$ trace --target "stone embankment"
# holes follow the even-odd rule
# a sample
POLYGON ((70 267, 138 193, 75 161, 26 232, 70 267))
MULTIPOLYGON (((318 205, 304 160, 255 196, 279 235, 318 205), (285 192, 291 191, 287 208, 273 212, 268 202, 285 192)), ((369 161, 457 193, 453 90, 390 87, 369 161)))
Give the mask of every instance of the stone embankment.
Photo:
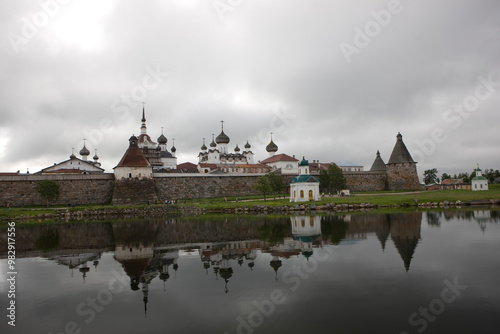
POLYGON ((423 208, 443 208, 452 207, 475 206, 491 206, 500 205, 500 199, 492 199, 490 200, 487 199, 483 200, 473 200, 464 202, 458 201, 455 202, 451 201, 432 202, 418 203, 418 207, 423 208))
POLYGON ((492 200, 476 200, 463 202, 459 201, 454 202, 450 201, 420 203, 399 205, 395 204, 387 205, 377 205, 369 203, 342 204, 334 203, 330 203, 322 205, 310 204, 297 204, 289 206, 285 205, 281 206, 257 205, 244 207, 222 208, 209 209, 174 205, 155 206, 148 206, 141 208, 129 207, 131 208, 108 208, 79 210, 63 209, 58 209, 59 213, 22 216, 8 219, 20 221, 53 219, 51 220, 81 220, 85 219, 98 220, 125 218, 157 218, 169 215, 191 216, 209 213, 224 214, 270 214, 274 213, 283 214, 298 212, 334 212, 367 211, 379 208, 406 208, 410 207, 427 208, 447 208, 454 207, 458 208, 466 206, 479 206, 488 207, 500 205, 500 199, 492 200))

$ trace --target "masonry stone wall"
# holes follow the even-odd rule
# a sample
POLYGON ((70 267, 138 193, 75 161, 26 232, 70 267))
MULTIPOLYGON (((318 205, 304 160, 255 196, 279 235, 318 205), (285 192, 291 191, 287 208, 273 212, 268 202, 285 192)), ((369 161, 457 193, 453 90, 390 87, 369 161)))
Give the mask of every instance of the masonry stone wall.
POLYGON ((254 174, 252 175, 240 175, 236 176, 224 175, 214 175, 204 176, 200 175, 192 176, 165 176, 155 177, 157 195, 160 200, 175 199, 205 198, 229 196, 241 196, 256 195, 261 194, 255 188, 258 178, 261 174, 254 174))
POLYGON ((343 172, 347 184, 347 188, 351 191, 357 192, 368 191, 380 191, 386 189, 386 185, 387 177, 385 171, 379 171, 373 172, 366 171, 362 172, 343 172))
MULTIPOLYGON (((156 174, 152 180, 131 180, 115 181, 113 173, 97 175, 32 175, 0 176, 0 205, 22 206, 45 205, 46 201, 36 192, 35 188, 38 181, 50 179, 59 183, 61 187, 61 195, 55 204, 59 205, 76 204, 101 204, 113 202, 115 204, 129 204, 152 203, 162 200, 244 196, 261 194, 255 188, 258 178, 261 174, 237 175, 204 175, 200 174, 188 175, 156 174)), ((368 191, 412 189, 418 189, 419 185, 415 165, 411 166, 388 166, 388 172, 343 172, 347 182, 347 188, 354 192, 368 191)), ((292 176, 283 176, 285 182, 289 184, 292 176)))
POLYGON ((8 203, 11 206, 23 206, 46 205, 46 200, 42 198, 35 188, 38 181, 49 179, 55 181, 60 184, 60 197, 54 204, 61 205, 74 204, 101 204, 111 202, 113 192, 114 178, 114 174, 101 174, 99 175, 28 175, 0 176, 0 205, 5 207, 8 203))
POLYGON ((420 185, 416 168, 416 164, 413 162, 406 162, 408 163, 387 164, 387 172, 388 190, 416 190, 420 189, 420 185))

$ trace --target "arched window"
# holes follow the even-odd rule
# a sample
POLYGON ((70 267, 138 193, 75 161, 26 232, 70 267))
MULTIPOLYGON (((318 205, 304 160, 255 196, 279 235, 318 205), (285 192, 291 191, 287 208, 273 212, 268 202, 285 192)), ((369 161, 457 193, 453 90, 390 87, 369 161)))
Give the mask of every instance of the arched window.
POLYGON ((309 200, 313 200, 313 191, 311 190, 309 190, 309 200))
POLYGON ((296 198, 296 191, 294 190, 293 194, 293 198, 296 198))
POLYGON ((302 190, 300 190, 300 198, 304 198, 304 191, 302 190))

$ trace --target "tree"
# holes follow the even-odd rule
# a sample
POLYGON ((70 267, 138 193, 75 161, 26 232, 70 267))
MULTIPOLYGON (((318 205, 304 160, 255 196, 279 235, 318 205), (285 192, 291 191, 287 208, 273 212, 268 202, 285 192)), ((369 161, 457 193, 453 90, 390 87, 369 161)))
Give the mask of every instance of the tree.
POLYGON ((269 173, 264 176, 269 180, 269 183, 271 187, 271 191, 274 195, 274 199, 276 199, 276 195, 282 193, 286 189, 286 185, 283 181, 282 177, 273 173, 269 173))
POLYGON ((328 174, 330 183, 330 187, 331 191, 336 192, 341 191, 341 190, 346 188, 346 180, 343 174, 341 169, 337 166, 333 164, 330 164, 328 168, 328 174))
POLYGON ((36 183, 36 190, 47 202, 47 206, 48 206, 50 202, 56 201, 59 198, 60 194, 60 184, 52 180, 43 180, 36 183))
POLYGON ((446 173, 443 173, 441 177, 442 182, 443 181, 449 179, 451 179, 451 176, 446 173))
POLYGON ((439 178, 437 176, 438 171, 436 168, 432 168, 434 169, 431 169, 424 171, 424 183, 427 185, 434 183, 438 183, 439 182, 439 178))
POLYGON ((259 177, 256 184, 255 189, 260 192, 263 193, 264 197, 264 200, 266 200, 266 194, 270 193, 272 190, 271 181, 270 183, 269 178, 265 175, 259 177))
POLYGON ((330 178, 327 170, 321 170, 319 175, 320 187, 321 191, 330 191, 330 178))

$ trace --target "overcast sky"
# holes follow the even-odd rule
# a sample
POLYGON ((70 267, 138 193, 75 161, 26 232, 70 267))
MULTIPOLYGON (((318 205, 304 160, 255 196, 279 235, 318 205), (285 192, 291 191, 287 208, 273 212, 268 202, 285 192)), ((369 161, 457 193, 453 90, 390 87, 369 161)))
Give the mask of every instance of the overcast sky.
POLYGON ((250 141, 256 160, 265 160, 271 131, 281 153, 327 162, 348 160, 370 168, 378 149, 387 163, 399 131, 416 162, 420 178, 426 169, 437 168, 440 173, 470 172, 478 162, 482 168, 500 169, 500 61, 500 2, 496 0, 332 1, 274 0, 64 1, 49 0, 35 1, 4 0, 0 2, 0 171, 34 172, 68 158, 74 146, 77 157, 85 137, 92 156, 96 147, 105 172, 112 172, 128 146, 128 137, 139 134, 142 108, 145 101, 148 132, 156 142, 163 126, 170 150, 174 139, 179 163, 188 161, 196 163, 202 140, 219 134, 222 119, 231 150, 250 141))

